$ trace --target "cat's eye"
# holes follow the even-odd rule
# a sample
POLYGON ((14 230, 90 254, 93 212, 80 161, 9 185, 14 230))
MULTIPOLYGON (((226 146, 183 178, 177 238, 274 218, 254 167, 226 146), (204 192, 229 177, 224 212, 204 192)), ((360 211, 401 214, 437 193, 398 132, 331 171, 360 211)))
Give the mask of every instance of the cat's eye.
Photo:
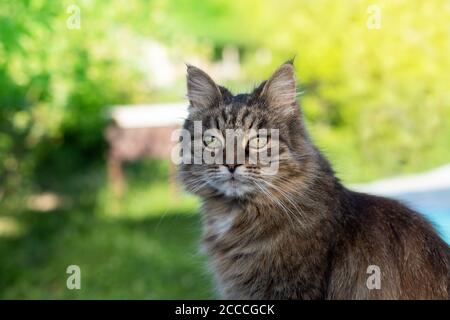
POLYGON ((262 137, 258 136, 251 139, 250 139, 249 143, 249 147, 253 149, 257 149, 258 150, 263 148, 267 146, 268 142, 268 138, 266 137, 262 137))
POLYGON ((222 144, 219 138, 216 137, 211 135, 206 135, 203 140, 206 147, 213 149, 216 149, 221 148, 222 144))

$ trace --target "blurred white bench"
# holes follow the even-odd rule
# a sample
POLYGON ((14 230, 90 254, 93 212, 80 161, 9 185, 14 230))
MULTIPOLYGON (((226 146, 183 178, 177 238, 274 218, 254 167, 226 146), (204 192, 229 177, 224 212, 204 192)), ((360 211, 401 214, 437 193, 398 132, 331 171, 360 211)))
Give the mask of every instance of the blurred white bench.
MULTIPOLYGON (((184 120, 187 116, 187 103, 181 103, 152 104, 144 105, 127 105, 113 106, 109 115, 111 122, 107 128, 105 133, 106 139, 109 145, 108 156, 108 173, 109 179, 115 192, 118 196, 122 196, 125 188, 125 181, 122 166, 124 162, 131 162, 146 157, 158 159, 170 159, 171 151, 177 141, 171 141, 171 135, 174 130, 180 128, 184 120)), ((171 172, 169 174, 173 176, 173 166, 170 165, 171 172)))

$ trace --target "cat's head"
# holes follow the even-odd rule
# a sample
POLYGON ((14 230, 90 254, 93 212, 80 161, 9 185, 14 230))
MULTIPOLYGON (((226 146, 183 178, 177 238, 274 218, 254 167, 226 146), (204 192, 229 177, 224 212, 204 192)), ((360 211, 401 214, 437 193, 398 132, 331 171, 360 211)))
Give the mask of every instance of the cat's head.
POLYGON ((286 189, 294 179, 299 179, 308 174, 310 156, 315 152, 305 131, 296 99, 296 82, 293 64, 289 62, 280 66, 269 79, 263 82, 250 93, 233 95, 227 88, 218 85, 203 71, 188 64, 187 71, 187 94, 190 104, 188 117, 185 122, 183 129, 186 134, 182 137, 184 148, 183 161, 179 167, 180 178, 189 191, 202 195, 218 195, 234 198, 248 198, 258 194, 269 195, 272 189, 286 189))

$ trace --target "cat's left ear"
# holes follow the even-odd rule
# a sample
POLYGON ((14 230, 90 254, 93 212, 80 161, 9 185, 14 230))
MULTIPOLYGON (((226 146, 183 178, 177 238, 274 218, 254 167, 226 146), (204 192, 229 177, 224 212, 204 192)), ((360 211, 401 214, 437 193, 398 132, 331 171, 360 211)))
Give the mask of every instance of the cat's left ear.
POLYGON ((263 99, 268 108, 272 108, 284 114, 289 114, 298 108, 296 101, 296 83, 294 67, 291 60, 278 68, 270 78, 270 79, 265 82, 259 92, 259 97, 263 99))
POLYGON ((218 103, 222 99, 222 95, 219 88, 207 73, 198 68, 191 65, 187 65, 187 96, 189 100, 190 104, 194 108, 205 108, 210 107, 218 103))

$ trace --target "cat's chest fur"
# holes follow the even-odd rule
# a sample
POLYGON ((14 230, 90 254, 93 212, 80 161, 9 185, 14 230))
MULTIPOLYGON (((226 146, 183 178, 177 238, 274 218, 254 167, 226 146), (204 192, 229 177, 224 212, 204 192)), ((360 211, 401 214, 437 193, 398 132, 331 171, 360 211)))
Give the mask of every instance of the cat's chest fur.
POLYGON ((204 203, 203 210, 204 216, 203 250, 207 254, 220 294, 223 298, 240 299, 277 299, 319 298, 323 296, 325 290, 321 275, 325 272, 322 257, 327 256, 321 247, 317 250, 313 248, 313 242, 317 243, 320 239, 311 236, 305 237, 292 233, 285 221, 276 219, 278 212, 266 212, 275 209, 249 206, 245 207, 217 202, 204 203))

